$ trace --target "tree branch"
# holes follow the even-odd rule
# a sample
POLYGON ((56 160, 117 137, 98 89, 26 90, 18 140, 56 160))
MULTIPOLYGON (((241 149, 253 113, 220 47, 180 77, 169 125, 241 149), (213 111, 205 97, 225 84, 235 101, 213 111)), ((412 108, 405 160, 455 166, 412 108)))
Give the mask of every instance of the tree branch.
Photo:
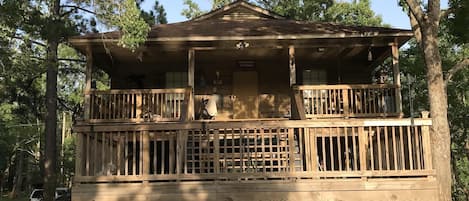
POLYGON ((22 36, 15 35, 13 36, 9 36, 10 38, 24 41, 25 42, 30 42, 37 45, 44 47, 45 47, 47 46, 43 43, 33 40, 22 37, 22 36))
POLYGON ((445 77, 446 78, 445 81, 447 85, 450 81, 451 82, 452 77, 459 71, 469 66, 469 58, 465 58, 459 62, 449 70, 448 71, 445 77))
POLYGON ((440 15, 440 0, 429 0, 428 3, 428 8, 427 13, 430 18, 430 20, 434 23, 439 23, 440 15))
MULTIPOLYGON (((57 61, 67 61, 71 62, 86 63, 86 60, 79 59, 65 58, 58 58, 57 61)), ((47 59, 45 58, 33 56, 30 57, 32 58, 44 61, 47 59)))
POLYGON ((413 14, 415 18, 419 25, 420 24, 424 23, 426 17, 425 13, 419 3, 415 0, 405 0, 405 1, 407 4, 411 13, 413 14))
POLYGON ((448 18, 449 14, 453 13, 454 11, 454 9, 450 8, 446 9, 441 10, 440 15, 440 19, 444 19, 448 18))
POLYGON ((422 42, 422 36, 421 29, 414 15, 409 11, 409 17, 411 26, 414 33, 414 35, 418 44, 421 46, 422 42))
POLYGON ((86 60, 78 59, 64 58, 58 58, 58 61, 66 61, 75 62, 82 63, 86 63, 86 60))
POLYGON ((95 15, 97 14, 95 12, 88 9, 84 8, 74 5, 62 5, 59 7, 64 8, 71 8, 71 10, 62 14, 61 17, 65 16, 77 10, 79 10, 95 15))

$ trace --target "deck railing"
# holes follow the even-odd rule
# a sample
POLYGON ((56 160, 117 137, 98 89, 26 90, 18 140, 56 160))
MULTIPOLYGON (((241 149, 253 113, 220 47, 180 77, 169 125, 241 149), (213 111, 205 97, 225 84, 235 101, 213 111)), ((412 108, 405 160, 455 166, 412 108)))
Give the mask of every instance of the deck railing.
POLYGON ((264 179, 294 178, 301 179, 350 178, 417 177, 423 177, 435 175, 432 167, 429 128, 432 122, 428 119, 397 119, 375 120, 359 119, 361 120, 297 121, 256 121, 234 122, 203 122, 181 123, 148 124, 136 126, 116 125, 111 129, 107 126, 93 125, 92 131, 85 125, 77 127, 78 141, 76 182, 105 182, 211 180, 264 179))
POLYGON ((181 116, 181 112, 184 110, 183 105, 186 89, 152 89, 118 90, 112 90, 100 91, 94 90, 89 93, 90 99, 90 107, 85 109, 89 110, 89 120, 97 122, 102 121, 159 121, 178 120, 181 116))
POLYGON ((369 85, 307 85, 297 86, 296 90, 300 90, 304 100, 304 106, 307 118, 347 117, 366 117, 389 116, 400 116, 399 106, 396 100, 396 92, 397 88, 395 85, 383 84, 371 84, 369 85))

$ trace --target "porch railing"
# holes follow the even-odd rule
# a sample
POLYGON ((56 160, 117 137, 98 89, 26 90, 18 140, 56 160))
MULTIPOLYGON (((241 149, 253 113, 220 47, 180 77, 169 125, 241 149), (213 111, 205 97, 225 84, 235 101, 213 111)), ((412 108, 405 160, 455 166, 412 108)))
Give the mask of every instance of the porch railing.
POLYGON ((306 116, 308 118, 343 117, 366 117, 389 116, 397 116, 401 115, 396 100, 396 90, 400 90, 395 85, 383 84, 372 84, 368 85, 305 85, 297 86, 296 90, 300 90, 303 97, 306 116))
POLYGON ((358 119, 360 120, 322 121, 287 121, 207 122, 148 124, 137 128, 126 125, 118 125, 112 129, 120 131, 109 131, 108 126, 93 125, 93 134, 87 128, 78 126, 78 146, 75 182, 108 182, 210 180, 265 179, 293 178, 304 179, 349 178, 416 177, 433 176, 429 130, 431 123, 430 119, 400 119, 372 120, 358 119))
POLYGON ((90 97, 90 107, 85 109, 89 110, 89 121, 158 121, 179 120, 183 111, 185 94, 188 89, 150 89, 120 90, 92 91, 88 94, 90 97))

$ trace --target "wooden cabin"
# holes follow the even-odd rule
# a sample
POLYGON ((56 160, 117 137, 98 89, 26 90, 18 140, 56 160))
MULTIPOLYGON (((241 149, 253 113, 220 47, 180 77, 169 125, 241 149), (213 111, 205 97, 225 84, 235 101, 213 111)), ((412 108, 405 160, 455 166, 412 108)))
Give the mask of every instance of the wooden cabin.
POLYGON ((119 32, 88 34, 72 38, 69 43, 87 56, 84 116, 74 127, 77 137, 76 171, 73 188, 72 200, 254 200, 258 201, 315 200, 338 200, 364 201, 387 200, 437 200, 437 186, 432 161, 429 133, 431 121, 425 113, 422 118, 411 119, 403 118, 400 86, 398 48, 413 36, 411 31, 391 28, 351 26, 329 23, 293 21, 243 1, 238 1, 189 21, 153 26, 144 45, 133 52, 118 46, 119 32), (109 90, 97 90, 93 85, 94 75, 99 69, 110 76, 109 90))

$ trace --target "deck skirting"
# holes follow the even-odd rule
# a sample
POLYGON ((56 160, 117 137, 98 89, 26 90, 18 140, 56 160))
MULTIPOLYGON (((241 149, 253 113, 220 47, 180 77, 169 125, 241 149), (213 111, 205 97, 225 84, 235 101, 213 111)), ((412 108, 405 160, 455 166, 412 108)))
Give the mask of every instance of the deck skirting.
POLYGON ((239 181, 187 182, 147 183, 149 182, 130 183, 75 184, 72 193, 72 201, 89 201, 93 200, 120 201, 128 200, 139 201, 155 200, 162 201, 243 201, 251 200, 256 201, 295 201, 299 200, 312 201, 383 201, 387 200, 394 201, 402 200, 423 201, 437 201, 437 183, 433 177, 426 178, 370 179, 371 180, 353 179, 311 180, 282 180, 274 181, 270 180, 266 181, 239 181))

